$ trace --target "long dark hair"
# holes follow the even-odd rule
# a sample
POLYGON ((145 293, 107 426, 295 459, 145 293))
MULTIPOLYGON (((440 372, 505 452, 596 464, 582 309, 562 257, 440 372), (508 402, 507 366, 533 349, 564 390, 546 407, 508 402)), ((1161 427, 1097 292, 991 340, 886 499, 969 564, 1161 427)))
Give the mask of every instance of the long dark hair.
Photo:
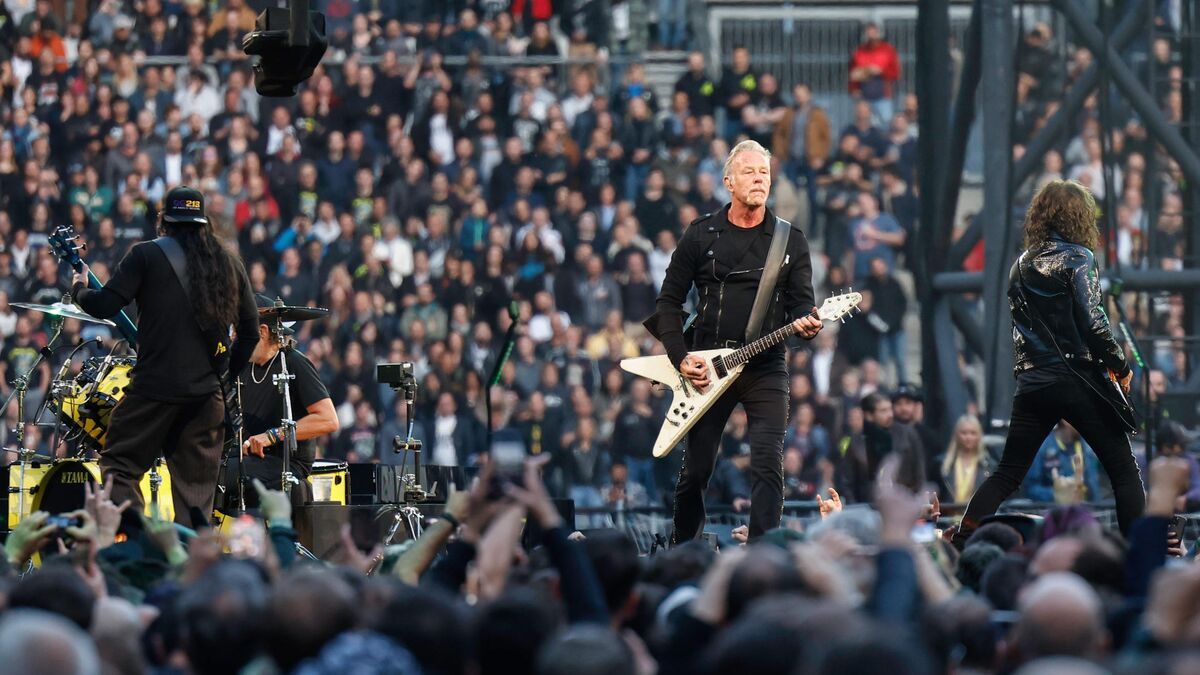
POLYGON ((208 328, 225 328, 235 322, 237 311, 237 274, 232 257, 216 237, 211 222, 200 225, 192 223, 181 224, 161 222, 160 232, 179 241, 185 252, 191 294, 198 321, 201 326, 208 328))
POLYGON ((1073 180, 1052 180, 1040 189, 1033 198, 1024 222, 1026 249, 1037 248, 1047 240, 1053 231, 1069 241, 1095 251, 1099 242, 1099 233, 1096 225, 1097 209, 1095 198, 1085 186, 1073 180))

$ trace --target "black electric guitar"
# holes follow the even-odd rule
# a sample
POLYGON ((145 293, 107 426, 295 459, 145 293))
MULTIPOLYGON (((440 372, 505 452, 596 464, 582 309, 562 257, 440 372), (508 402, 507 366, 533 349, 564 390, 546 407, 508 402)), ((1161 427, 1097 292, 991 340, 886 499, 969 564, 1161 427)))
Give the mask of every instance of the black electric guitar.
MULTIPOLYGON (((77 273, 82 272, 84 264, 79 252, 85 249, 85 245, 76 245, 79 236, 69 226, 61 226, 49 235, 48 239, 51 250, 60 262, 68 264, 77 273)), ((136 350, 138 335, 137 328, 123 310, 111 319, 122 336, 128 343, 130 348, 136 350)), ((87 285, 89 289, 98 290, 102 289, 103 285, 89 269, 87 285)))

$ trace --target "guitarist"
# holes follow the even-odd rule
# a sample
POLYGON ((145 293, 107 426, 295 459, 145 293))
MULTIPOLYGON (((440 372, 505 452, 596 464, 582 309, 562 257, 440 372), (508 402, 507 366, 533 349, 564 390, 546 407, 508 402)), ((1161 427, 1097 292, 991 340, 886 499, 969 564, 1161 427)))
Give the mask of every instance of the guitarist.
MULTIPOLYGON (((776 218, 766 206, 772 181, 769 151, 755 141, 745 141, 733 147, 724 166, 724 182, 732 197, 731 204, 690 224, 674 252, 656 303, 656 313, 646 324, 662 342, 672 362, 689 381, 702 390, 709 385, 711 374, 702 359, 690 355, 688 351, 742 346, 776 226, 776 218), (683 304, 693 284, 699 293, 698 313, 692 326, 685 335, 683 304)), ((725 421, 740 402, 749 420, 751 492, 749 536, 754 539, 779 525, 783 502, 783 442, 788 419, 789 385, 784 346, 778 346, 751 359, 740 377, 689 432, 686 452, 675 490, 673 544, 698 538, 705 522, 704 493, 714 470, 725 421)), ((779 274, 759 334, 765 334, 782 326, 793 318, 796 331, 806 339, 813 339, 823 326, 815 314, 809 246, 804 234, 792 225, 779 274)))
POLYGON ((1016 387, 1007 439, 999 465, 973 495, 953 542, 962 546, 981 519, 995 513, 1002 501, 1017 489, 1029 469, 1042 442, 1061 418, 1071 423, 1094 450, 1112 483, 1119 526, 1124 534, 1144 509, 1146 494, 1126 431, 1131 427, 1121 421, 1123 403, 1107 374, 1112 373, 1124 395, 1129 392, 1132 373, 1121 348, 1115 340, 1103 307, 1094 254, 1099 238, 1094 197, 1088 189, 1075 181, 1054 180, 1036 193, 1025 218, 1025 250, 1011 269, 1008 295, 1013 323, 1016 387))
POLYGON ((182 185, 167 193, 159 225, 160 235, 174 239, 184 254, 190 293, 185 290, 164 248, 149 241, 134 245, 120 263, 106 286, 98 291, 86 288, 88 269, 74 275, 72 294, 77 304, 96 318, 111 317, 135 300, 138 308, 139 350, 128 389, 112 413, 105 446, 100 456, 101 475, 113 478, 112 498, 118 503, 127 498, 140 508, 143 500, 137 484, 159 455, 165 456, 171 476, 175 518, 182 525, 196 527, 191 510, 196 507, 206 520, 212 511, 223 442, 225 409, 217 357, 225 356, 232 373, 242 371, 258 339, 258 315, 248 278, 241 262, 222 247, 204 213, 202 193, 182 185), (227 346, 230 325, 236 324, 237 340, 227 346))

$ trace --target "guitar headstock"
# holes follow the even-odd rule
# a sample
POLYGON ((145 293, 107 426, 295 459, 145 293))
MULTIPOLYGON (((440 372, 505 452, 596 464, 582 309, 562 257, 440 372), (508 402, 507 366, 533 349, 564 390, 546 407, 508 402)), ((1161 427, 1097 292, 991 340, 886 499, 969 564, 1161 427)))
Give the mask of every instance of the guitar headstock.
POLYGON ((823 321, 834 321, 842 319, 854 311, 862 301, 862 294, 852 291, 833 296, 826 299, 818 310, 819 318, 823 321))
POLYGON ((59 226, 47 239, 52 252, 60 261, 68 263, 74 270, 78 271, 82 270, 83 262, 78 252, 84 249, 85 245, 75 245, 79 237, 70 226, 59 226))

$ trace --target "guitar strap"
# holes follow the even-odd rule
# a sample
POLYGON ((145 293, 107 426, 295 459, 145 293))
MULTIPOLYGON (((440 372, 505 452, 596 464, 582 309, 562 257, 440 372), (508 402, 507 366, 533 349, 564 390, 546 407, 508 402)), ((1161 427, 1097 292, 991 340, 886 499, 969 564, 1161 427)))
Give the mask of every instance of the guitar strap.
POLYGON ((1016 263, 1018 282, 1016 286, 1018 299, 1022 307, 1028 316, 1042 325, 1063 362, 1073 375, 1085 385, 1097 394, 1107 404, 1113 409, 1126 431, 1137 435, 1140 422, 1136 409, 1129 405, 1129 416, 1125 415, 1109 397, 1102 392, 1087 378, 1077 371, 1072 365, 1058 343, 1053 331, 1047 323, 1043 320, 1039 310, 1029 300, 1025 292, 1021 261, 1026 253, 1022 253, 1016 263))
POLYGON ((775 228, 759 285, 746 329, 744 344, 748 344, 757 339, 773 295, 784 260, 791 229, 791 223, 776 216, 775 228))
MULTIPOLYGON (((207 351, 210 364, 219 381, 224 399, 227 404, 231 399, 228 366, 229 343, 227 333, 223 334, 218 330, 208 329, 200 325, 195 309, 195 301, 192 295, 186 268, 186 256, 178 241, 169 236, 162 236, 153 240, 167 258, 183 291, 191 307, 193 317, 196 321, 206 344, 215 345, 207 351)), ((230 411, 226 405, 227 413, 231 420, 235 420, 234 411, 230 411)), ((241 421, 234 421, 235 428, 241 421)))

